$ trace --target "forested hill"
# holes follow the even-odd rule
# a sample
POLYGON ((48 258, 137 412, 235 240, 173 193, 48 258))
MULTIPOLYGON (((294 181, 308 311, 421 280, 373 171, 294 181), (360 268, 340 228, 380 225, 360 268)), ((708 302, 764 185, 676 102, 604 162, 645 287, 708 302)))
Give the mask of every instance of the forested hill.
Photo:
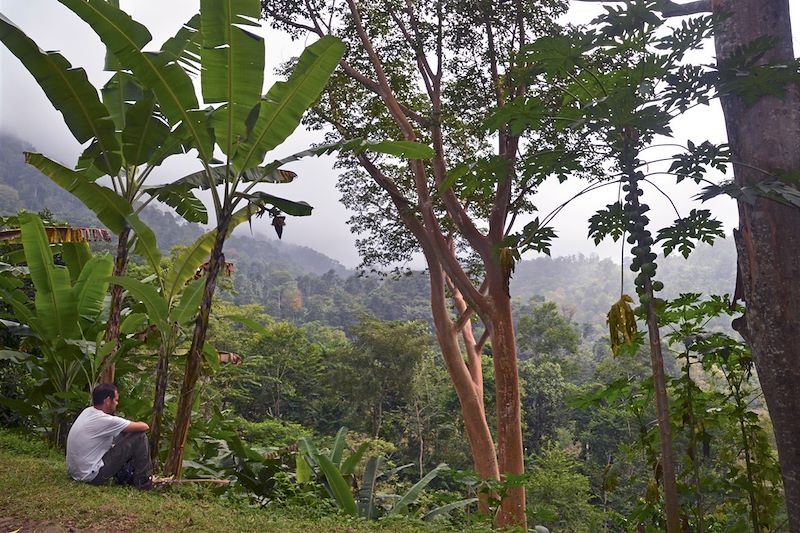
MULTIPOLYGON (((36 212, 46 209, 50 210, 56 219, 66 221, 73 225, 94 226, 99 224, 93 214, 82 203, 24 161, 23 151, 38 151, 34 147, 4 132, 0 132, 0 215, 14 214, 20 209, 36 212)), ((348 275, 349 271, 338 262, 312 249, 260 235, 254 237, 237 235, 226 242, 226 255, 239 257, 243 261, 272 264, 277 268, 300 274, 310 273, 321 274, 332 270, 342 275, 348 275)), ((189 244, 205 230, 201 226, 184 222, 171 213, 155 208, 147 208, 140 217, 156 232, 160 248, 166 253, 174 246, 189 244)))
MULTIPOLYGON (((336 261, 312 249, 258 235, 233 237, 226 244, 226 258, 234 263, 233 287, 223 293, 224 297, 238 304, 256 303, 262 305, 268 314, 300 323, 317 321, 339 327, 353 324, 360 313, 368 313, 384 319, 429 319, 427 276, 419 272, 384 280, 371 277, 359 277, 336 261)), ((511 292, 518 310, 534 299, 554 301, 577 324, 604 325, 607 310, 620 296, 620 265, 595 255, 556 258, 544 257, 519 262, 511 282, 511 292)), ((96 219, 82 204, 24 162, 22 151, 34 149, 9 135, 0 134, 0 214, 12 214, 21 208, 36 211, 47 208, 58 218, 77 225, 96 225, 96 219)), ((687 260, 675 255, 659 261, 658 277, 666 286, 665 295, 672 296, 688 291, 724 294, 733 291, 735 276, 735 250, 730 239, 711 247, 703 245, 687 260)), ((153 229, 164 252, 168 252, 173 246, 191 243, 203 230, 200 226, 183 223, 170 213, 153 208, 145 211, 142 217, 153 229)), ((633 293, 632 274, 626 267, 624 292, 633 293)))

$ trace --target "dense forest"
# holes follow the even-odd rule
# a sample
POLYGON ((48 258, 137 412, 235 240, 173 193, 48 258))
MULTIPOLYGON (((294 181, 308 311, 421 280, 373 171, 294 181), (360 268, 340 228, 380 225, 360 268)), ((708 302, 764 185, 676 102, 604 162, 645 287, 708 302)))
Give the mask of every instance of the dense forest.
MULTIPOLYGON (((137 489, 203 482, 222 504, 346 520, 402 520, 455 531, 799 531, 800 511, 796 375, 800 199, 796 186, 800 65, 792 53, 787 1, 770 0, 756 21, 754 1, 686 4, 634 0, 609 8, 588 25, 561 24, 570 2, 463 3, 409 2, 402 11, 382 2, 201 2, 201 11, 156 51, 146 49, 152 35, 114 2, 62 0, 106 46, 108 80, 99 88, 57 51, 45 52, 6 17, 0 17, 0 40, 36 80, 84 151, 71 167, 5 133, 0 135, 0 441, 19 431, 62 451, 77 432, 92 389, 116 384, 127 427, 155 469, 137 489), (314 216, 308 203, 276 197, 295 160, 334 153, 341 176, 338 184, 363 264, 352 270, 311 249, 291 244, 286 217, 314 216), (538 187, 548 178, 585 182, 580 196, 613 184, 618 200, 587 214, 589 241, 612 240, 620 245, 620 262, 591 255, 549 257, 558 228, 550 214, 535 218, 538 187), (727 144, 673 139, 673 119, 713 98, 721 98, 730 137, 727 144), (265 46, 259 23, 307 43, 299 56, 280 68, 282 79, 263 94, 265 46), (324 143, 272 161, 269 156, 301 125, 326 132, 324 143), (172 156, 197 158, 201 170, 168 183, 150 184, 150 172, 172 156), (741 224, 731 237, 701 200, 727 194, 739 204, 741 224), (692 209, 680 214, 666 179, 703 186, 692 209), (654 201, 670 203, 678 218, 660 228, 647 215, 654 201), (785 133, 756 149, 764 130, 752 125, 761 112, 785 133), (688 58, 715 37, 716 64, 691 64, 688 58), (282 239, 242 232, 255 217, 264 217, 282 239), (410 272, 392 268, 415 253, 428 268, 410 272)), ((114 387, 101 403, 105 415, 117 409, 114 387)))

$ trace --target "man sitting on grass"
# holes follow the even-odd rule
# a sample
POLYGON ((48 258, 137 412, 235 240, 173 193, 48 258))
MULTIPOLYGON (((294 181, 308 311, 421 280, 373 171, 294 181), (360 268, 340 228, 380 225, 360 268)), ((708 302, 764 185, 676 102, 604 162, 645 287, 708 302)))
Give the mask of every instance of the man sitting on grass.
POLYGON ((142 491, 152 489, 152 467, 146 433, 150 428, 145 422, 133 422, 113 415, 119 400, 119 394, 114 384, 99 384, 92 392, 93 405, 83 410, 71 428, 67 440, 67 449, 66 460, 68 473, 74 480, 87 482, 94 485, 103 485, 115 476, 118 484, 131 484, 142 491))

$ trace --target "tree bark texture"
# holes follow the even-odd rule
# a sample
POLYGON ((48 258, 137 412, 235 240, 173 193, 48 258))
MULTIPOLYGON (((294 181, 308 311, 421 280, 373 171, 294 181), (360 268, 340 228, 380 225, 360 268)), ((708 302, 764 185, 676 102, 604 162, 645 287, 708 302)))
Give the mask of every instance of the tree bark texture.
POLYGON ((223 253, 223 248, 230 222, 230 214, 226 213, 221 217, 221 221, 217 228, 217 233, 214 245, 211 251, 203 297, 198 315, 195 321, 195 326, 190 349, 187 356, 186 367, 180 394, 173 433, 171 440, 170 447, 164 470, 165 475, 180 479, 185 445, 188 435, 193 405, 195 397, 195 387, 200 376, 200 372, 203 359, 203 349, 207 332, 210 313, 218 275, 224 266, 225 260, 223 253))
POLYGON ((151 462, 155 468, 160 462, 159 458, 160 444, 163 427, 163 415, 168 379, 169 356, 174 352, 173 347, 162 341, 158 354, 158 361, 155 379, 155 388, 153 409, 150 427, 150 443, 151 462))
MULTIPOLYGON (((123 289, 120 285, 112 284, 110 298, 109 316, 104 337, 104 343, 114 343, 114 347, 104 358, 100 366, 101 373, 100 378, 100 383, 115 383, 115 365, 112 360, 119 350, 119 339, 121 320, 121 310, 123 289)), ((112 276, 123 276, 126 270, 129 252, 129 239, 131 231, 129 227, 125 227, 119 234, 114 266, 112 276)))
MULTIPOLYGON (((744 319, 736 322, 737 328, 751 347, 774 430, 783 479, 790 531, 800 533, 800 382, 800 207, 784 205, 767 197, 760 197, 752 204, 739 201, 739 227, 735 234, 738 256, 738 276, 746 310, 744 319)), ((740 186, 772 181, 783 172, 800 171, 800 89, 796 81, 788 86, 782 96, 764 95, 751 105, 735 94, 723 94, 721 99, 734 166, 735 181, 740 186)), ((721 64, 735 54, 739 48, 765 36, 774 39, 774 46, 758 61, 786 63, 794 59, 788 0, 716 0, 715 12, 731 15, 722 21, 714 37, 718 60, 721 64)))

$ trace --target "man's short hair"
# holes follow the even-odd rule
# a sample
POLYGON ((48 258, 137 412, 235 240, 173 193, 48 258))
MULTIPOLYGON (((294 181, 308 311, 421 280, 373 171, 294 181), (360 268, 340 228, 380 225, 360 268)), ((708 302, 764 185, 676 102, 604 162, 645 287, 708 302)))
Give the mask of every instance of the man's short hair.
POLYGON ((117 387, 113 384, 109 383, 104 383, 95 387, 92 392, 92 401, 94 406, 101 405, 106 398, 114 398, 117 391, 117 387))

